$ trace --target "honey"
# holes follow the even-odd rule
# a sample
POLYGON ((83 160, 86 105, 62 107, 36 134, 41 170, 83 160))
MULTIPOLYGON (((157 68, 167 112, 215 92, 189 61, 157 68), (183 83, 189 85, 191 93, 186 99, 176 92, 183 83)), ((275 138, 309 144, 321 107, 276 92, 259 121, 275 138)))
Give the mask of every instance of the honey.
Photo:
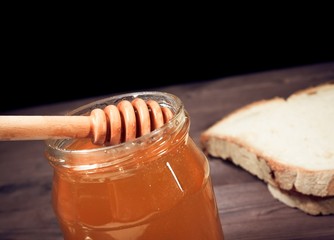
MULTIPOLYGON (((224 238, 213 189, 208 161, 189 135, 190 119, 181 102, 178 98, 170 94, 157 92, 144 92, 141 97, 148 98, 154 98, 172 109, 175 114, 171 121, 162 127, 132 141, 123 143, 113 146, 99 146, 92 144, 89 139, 66 140, 53 140, 47 141, 46 156, 54 169, 53 188, 53 207, 65 240, 88 239, 108 240, 113 239, 173 239, 212 240, 224 238)), ((119 99, 130 98, 139 94, 130 94, 125 96, 116 97, 98 102, 99 107, 106 103, 113 103, 119 99)), ((81 114, 98 105, 93 103, 69 114, 81 114)))

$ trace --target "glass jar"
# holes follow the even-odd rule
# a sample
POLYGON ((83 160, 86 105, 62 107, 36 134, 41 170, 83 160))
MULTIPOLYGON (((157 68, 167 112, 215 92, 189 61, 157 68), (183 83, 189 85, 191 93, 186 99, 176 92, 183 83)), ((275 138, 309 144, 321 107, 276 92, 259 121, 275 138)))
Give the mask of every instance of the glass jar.
POLYGON ((109 146, 99 146, 92 144, 91 139, 74 139, 46 140, 46 156, 54 171, 52 197, 54 210, 65 240, 81 239, 85 240, 92 239, 104 240, 115 239, 152 239, 156 240, 171 239, 212 240, 224 238, 210 175, 208 160, 189 135, 190 119, 180 99, 174 95, 162 92, 139 92, 127 94, 119 95, 97 101, 81 107, 69 113, 69 115, 86 115, 96 108, 104 108, 108 105, 115 105, 120 101, 125 99, 130 101, 138 97, 146 100, 151 99, 168 108, 173 112, 173 118, 161 127, 131 141, 109 146))

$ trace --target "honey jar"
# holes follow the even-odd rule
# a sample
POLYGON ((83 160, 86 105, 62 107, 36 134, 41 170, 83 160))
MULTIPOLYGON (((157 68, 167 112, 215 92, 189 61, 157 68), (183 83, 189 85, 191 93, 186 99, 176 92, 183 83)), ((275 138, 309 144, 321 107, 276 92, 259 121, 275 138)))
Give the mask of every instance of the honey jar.
POLYGON ((213 187, 210 176, 210 170, 208 160, 189 135, 190 117, 179 97, 169 93, 152 91, 123 94, 96 101, 71 111, 68 115, 87 115, 94 109, 115 105, 123 100, 131 101, 136 98, 155 101, 162 107, 169 108, 173 114, 172 118, 162 126, 144 135, 131 140, 112 145, 108 144, 98 145, 92 143, 91 139, 65 139, 47 140, 45 154, 53 170, 52 202, 54 211, 65 240, 93 240, 130 239, 161 240, 168 239, 175 240, 179 239, 184 240, 220 240, 224 238, 213 187))

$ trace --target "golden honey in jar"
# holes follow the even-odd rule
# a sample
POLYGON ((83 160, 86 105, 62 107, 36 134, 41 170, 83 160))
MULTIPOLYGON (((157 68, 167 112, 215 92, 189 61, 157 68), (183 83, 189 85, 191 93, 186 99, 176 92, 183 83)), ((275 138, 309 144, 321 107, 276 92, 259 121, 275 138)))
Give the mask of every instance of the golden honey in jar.
POLYGON ((140 92, 120 95, 100 100, 84 106, 73 111, 68 115, 86 115, 96 108, 104 108, 109 105, 115 105, 120 101, 125 99, 131 101, 137 97, 158 102, 160 106, 168 107, 173 113, 173 118, 161 127, 133 140, 114 145, 94 145, 90 139, 84 139, 50 140, 46 141, 46 156, 54 170, 52 197, 54 211, 65 240, 96 240, 127 239, 162 240, 166 239, 177 240, 206 240, 224 239, 223 233, 211 180, 208 160, 189 135, 190 120, 188 114, 179 98, 172 94, 161 92, 140 92))

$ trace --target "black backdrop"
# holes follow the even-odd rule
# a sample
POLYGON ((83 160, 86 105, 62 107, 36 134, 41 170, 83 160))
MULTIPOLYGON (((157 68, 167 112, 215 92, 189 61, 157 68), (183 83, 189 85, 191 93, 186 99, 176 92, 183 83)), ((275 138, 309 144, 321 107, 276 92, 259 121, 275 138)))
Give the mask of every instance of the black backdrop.
POLYGON ((327 48, 319 49, 290 48, 280 49, 275 48, 249 49, 237 47, 237 51, 228 47, 218 49, 205 49, 201 51, 189 51, 185 52, 164 50, 155 52, 151 49, 149 53, 144 50, 137 52, 130 51, 107 55, 102 52, 89 54, 78 51, 71 53, 55 50, 43 53, 23 50, 12 57, 3 66, 1 94, 1 105, 0 112, 4 112, 34 106, 102 95, 110 95, 115 93, 142 90, 174 84, 180 84, 188 82, 205 81, 230 76, 277 69, 307 65, 334 61, 334 55, 327 48))
POLYGON ((275 14, 272 7, 266 9, 259 14, 244 6, 236 11, 225 6, 219 8, 219 14, 211 12, 205 18, 203 12, 187 11, 195 15, 188 18, 187 14, 182 13, 183 21, 172 21, 176 19, 169 11, 165 16, 161 11, 152 18, 151 14, 156 12, 152 11, 147 15, 135 8, 135 13, 140 13, 140 17, 130 11, 120 17, 114 12, 108 18, 101 14, 96 18, 92 18, 90 14, 83 12, 79 18, 74 14, 56 16, 46 11, 31 12, 24 8, 15 8, 4 21, 2 30, 1 61, 0 112, 33 106, 59 102, 75 99, 116 93, 126 91, 143 90, 160 86, 198 81, 203 81, 235 75, 333 61, 334 57, 331 8, 322 4, 319 9, 312 4, 312 11, 297 11, 287 8, 275 14), (320 13, 315 17, 314 13, 320 13))

